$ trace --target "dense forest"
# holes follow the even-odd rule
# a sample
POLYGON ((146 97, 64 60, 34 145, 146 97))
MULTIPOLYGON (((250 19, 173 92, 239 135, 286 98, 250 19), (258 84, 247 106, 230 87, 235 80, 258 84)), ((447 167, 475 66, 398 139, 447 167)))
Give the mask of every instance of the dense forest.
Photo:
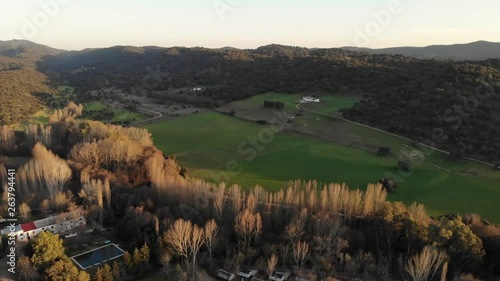
POLYGON ((205 107, 213 107, 269 91, 290 93, 333 94, 351 94, 364 95, 364 99, 353 108, 344 111, 344 117, 390 131, 451 151, 454 157, 470 156, 492 162, 500 161, 500 126, 499 103, 500 59, 469 62, 463 61, 425 60, 395 55, 378 55, 339 49, 311 49, 273 45, 261 47, 254 50, 189 48, 129 47, 120 46, 104 49, 90 49, 68 52, 55 50, 37 45, 31 47, 22 45, 10 51, 6 46, 0 54, 2 65, 9 70, 0 71, 2 97, 5 101, 0 106, 1 122, 7 124, 18 120, 41 107, 43 93, 53 93, 53 88, 66 82, 85 93, 90 90, 98 90, 105 86, 113 86, 131 93, 145 93, 162 101, 173 98, 177 102, 189 103, 205 107), (15 64, 28 56, 36 57, 36 70, 28 65, 15 64), (203 86, 203 91, 192 92, 181 89, 203 86), (27 93, 14 100, 11 94, 19 91, 27 93), (29 106, 22 107, 17 105, 20 100, 29 106))
MULTIPOLYGON (((19 261, 20 280, 68 280, 65 276, 71 276, 72 280, 138 280, 152 269, 161 269, 167 280, 203 280, 204 271, 213 276, 219 267, 233 272, 245 267, 257 268, 262 275, 270 275, 279 270, 291 270, 292 274, 313 280, 327 280, 340 276, 362 278, 366 280, 460 280, 491 280, 500 275, 500 227, 491 224, 474 214, 449 214, 433 218, 426 214, 425 206, 416 203, 410 206, 386 200, 387 193, 381 184, 369 184, 365 190, 350 189, 344 184, 333 183, 322 186, 314 181, 292 181, 284 189, 272 192, 258 186, 246 191, 237 185, 228 186, 224 183, 209 183, 190 177, 186 169, 179 166, 174 158, 163 155, 152 143, 150 133, 144 129, 103 124, 99 122, 78 119, 84 109, 81 105, 69 103, 65 108, 53 112, 48 125, 31 125, 23 131, 14 131, 5 125, 0 129, 0 185, 6 186, 6 172, 11 157, 30 156, 30 160, 19 168, 17 173, 18 187, 16 197, 23 206, 23 214, 28 217, 31 209, 37 208, 46 213, 70 211, 82 205, 89 225, 113 228, 127 251, 123 259, 103 266, 90 275, 77 269, 66 256, 62 239, 46 231, 31 241, 19 261), (52 249, 46 254, 43 249, 52 249)), ((2 204, 1 215, 5 215, 7 204, 2 204)))

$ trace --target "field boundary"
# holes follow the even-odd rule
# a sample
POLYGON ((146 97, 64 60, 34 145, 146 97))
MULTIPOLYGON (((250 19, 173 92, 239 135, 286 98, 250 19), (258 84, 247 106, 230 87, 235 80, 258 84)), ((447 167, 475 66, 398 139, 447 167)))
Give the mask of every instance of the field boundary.
MULTIPOLYGON (((163 114, 157 111, 149 110, 150 109, 141 108, 137 107, 135 110, 137 111, 142 111, 151 114, 156 115, 156 116, 143 120, 136 121, 129 123, 132 124, 137 124, 152 121, 160 118, 163 117, 163 114)), ((111 102, 122 107, 126 107, 127 105, 114 101, 111 102)), ((105 102, 104 102, 105 104, 107 103, 105 102)), ((142 112, 138 112, 140 113, 142 112)))
MULTIPOLYGON (((302 110, 306 112, 332 117, 346 122, 367 128, 386 134, 392 136, 408 141, 413 142, 417 144, 439 152, 443 153, 450 156, 450 152, 441 149, 422 143, 416 141, 402 136, 385 131, 377 128, 360 123, 351 120, 338 116, 317 111, 310 110, 301 108, 298 106, 301 104, 297 104, 296 107, 297 109, 302 110)), ((495 165, 491 163, 486 162, 476 159, 468 157, 463 157, 464 159, 493 167, 495 167, 495 165)))

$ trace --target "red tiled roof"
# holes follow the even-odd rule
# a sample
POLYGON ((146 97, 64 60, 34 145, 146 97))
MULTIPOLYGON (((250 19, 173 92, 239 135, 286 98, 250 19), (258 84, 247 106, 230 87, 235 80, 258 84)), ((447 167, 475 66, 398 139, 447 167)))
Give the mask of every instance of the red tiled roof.
POLYGON ((21 228, 22 228, 24 232, 30 231, 36 229, 36 227, 34 223, 35 222, 30 222, 22 224, 21 223, 21 228))

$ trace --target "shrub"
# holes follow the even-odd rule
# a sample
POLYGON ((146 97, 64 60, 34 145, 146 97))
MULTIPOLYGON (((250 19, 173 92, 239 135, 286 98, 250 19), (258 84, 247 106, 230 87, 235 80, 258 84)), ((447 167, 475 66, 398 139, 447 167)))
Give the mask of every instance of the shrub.
POLYGON ((385 188, 388 193, 392 193, 396 191, 397 187, 397 183, 395 180, 386 178, 383 178, 379 180, 379 183, 385 188))
POLYGON ((391 152, 389 147, 379 147, 378 150, 377 154, 381 156, 386 156, 390 154, 390 152, 391 152))
POLYGON ((408 172, 410 171, 411 165, 408 161, 399 161, 398 163, 398 167, 401 171, 408 172))

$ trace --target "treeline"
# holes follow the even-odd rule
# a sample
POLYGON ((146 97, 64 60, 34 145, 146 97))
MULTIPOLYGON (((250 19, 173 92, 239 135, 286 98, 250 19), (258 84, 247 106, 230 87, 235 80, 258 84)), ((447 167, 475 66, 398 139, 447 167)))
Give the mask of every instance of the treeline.
POLYGON ((265 100, 263 103, 264 108, 274 108, 280 111, 283 111, 284 107, 285 109, 285 104, 283 102, 275 101, 269 101, 265 100))
POLYGON ((135 206, 130 206, 122 222, 118 224, 117 229, 124 239, 139 245, 143 243, 158 245, 152 254, 163 267, 167 277, 179 280, 187 280, 195 275, 195 267, 200 265, 214 272, 220 267, 236 272, 241 266, 251 266, 269 273, 279 269, 292 269, 295 274, 303 276, 315 276, 316 280, 340 275, 365 278, 369 280, 420 280, 419 275, 457 277, 466 272, 486 278, 490 278, 499 272, 485 270, 499 261, 496 253, 500 245, 495 237, 500 232, 499 228, 486 224, 476 215, 461 217, 456 214, 433 219, 428 216, 423 205, 416 204, 406 207, 403 203, 386 201, 386 192, 381 185, 369 185, 365 191, 351 190, 344 185, 332 184, 322 187, 315 182, 291 182, 288 189, 270 193, 259 186, 245 193, 238 185, 227 187, 223 184, 216 185, 194 180, 174 185, 156 186, 157 197, 153 195, 146 196, 135 206), (203 257, 196 262, 198 253, 204 253, 203 257))
MULTIPOLYGON (((66 206, 71 202, 81 204, 84 197, 73 198, 71 194, 76 195, 90 185, 89 177, 98 178, 108 181, 117 186, 124 186, 131 187, 143 185, 150 181, 144 169, 144 165, 158 158, 168 163, 169 173, 175 174, 180 177, 181 168, 176 165, 174 159, 165 159, 160 151, 154 147, 151 138, 151 134, 144 129, 108 125, 98 122, 75 119, 83 112, 83 107, 70 102, 65 108, 57 110, 50 116, 48 125, 41 125, 31 124, 22 132, 17 132, 7 126, 1 126, 0 131, 0 155, 11 156, 27 156, 32 157, 29 161, 17 169, 17 196, 19 204, 25 203, 33 209, 38 208, 44 210, 50 208, 60 210, 62 206, 66 206)), ((1 171, 5 171, 6 158, 1 158, 0 165, 2 187, 4 187, 6 175, 1 171)), ((7 188, 2 188, 5 193, 7 188)))

